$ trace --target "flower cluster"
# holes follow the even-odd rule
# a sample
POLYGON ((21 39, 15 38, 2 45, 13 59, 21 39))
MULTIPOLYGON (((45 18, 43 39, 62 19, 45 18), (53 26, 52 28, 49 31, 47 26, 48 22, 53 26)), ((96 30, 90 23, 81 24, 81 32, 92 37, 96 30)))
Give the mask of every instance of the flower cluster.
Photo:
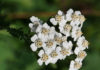
POLYGON ((41 65, 44 63, 46 64, 44 65, 49 65, 47 64, 51 63, 55 64, 58 60, 64 60, 66 57, 72 55, 70 54, 75 54, 77 56, 76 59, 71 61, 69 70, 77 70, 81 68, 83 59, 85 58, 87 54, 86 55, 85 49, 88 48, 88 42, 82 34, 83 34, 81 30, 81 29, 83 25, 84 20, 85 22, 85 17, 82 15, 80 11, 74 11, 71 9, 69 9, 66 13, 65 15, 60 9, 58 12, 56 16, 52 18, 50 18, 50 21, 52 25, 49 25, 50 23, 49 24, 45 22, 45 23, 36 17, 34 16, 33 15, 30 19, 32 23, 29 23, 29 26, 31 30, 31 32, 35 32, 35 33, 31 38, 32 44, 30 46, 32 50, 32 51, 36 52, 35 51, 39 50, 38 56, 40 57, 37 62, 38 62, 40 66, 41 65), (73 42, 73 41, 76 42, 76 48, 72 51, 74 43, 73 42), (69 37, 73 39, 72 40, 68 40, 69 37))

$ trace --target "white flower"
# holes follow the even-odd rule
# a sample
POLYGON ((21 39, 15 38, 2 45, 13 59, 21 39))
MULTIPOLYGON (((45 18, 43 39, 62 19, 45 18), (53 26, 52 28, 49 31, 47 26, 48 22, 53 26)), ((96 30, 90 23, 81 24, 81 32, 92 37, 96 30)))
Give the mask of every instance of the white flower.
POLYGON ((50 30, 50 25, 49 27, 47 23, 42 24, 44 25, 39 25, 37 28, 36 32, 38 33, 42 40, 46 41, 48 37, 50 30))
POLYGON ((50 27, 47 23, 43 23, 45 24, 39 26, 36 31, 37 33, 41 33, 40 32, 44 34, 48 34, 49 32, 50 27))
POLYGON ((85 22, 85 18, 82 14, 81 16, 81 12, 79 11, 74 11, 76 12, 72 15, 72 19, 71 24, 73 27, 76 26, 80 28, 81 29, 83 25, 84 20, 85 22))
POLYGON ((81 37, 82 33, 83 34, 81 30, 79 29, 77 28, 79 27, 74 27, 72 30, 71 37, 72 35, 72 39, 73 37, 75 42, 79 37, 81 37))
POLYGON ((51 57, 51 63, 55 64, 59 59, 60 58, 59 55, 59 47, 56 48, 56 49, 52 51, 50 55, 51 57))
POLYGON ((74 51, 74 52, 77 56, 76 60, 79 61, 84 61, 82 60, 86 57, 87 53, 80 48, 82 47, 76 47, 74 51))
POLYGON ((61 33, 57 33, 57 31, 54 37, 54 39, 57 45, 60 45, 62 42, 62 34, 61 33))
POLYGON ((75 60, 76 61, 72 60, 70 64, 70 66, 69 70, 79 70, 82 66, 82 62, 77 61, 75 60))
POLYGON ((30 19, 32 23, 29 23, 29 26, 31 30, 31 32, 35 32, 37 27, 38 27, 39 24, 40 26, 40 19, 36 18, 38 17, 32 16, 30 19))
POLYGON ((87 48, 88 48, 89 42, 86 40, 84 36, 83 36, 79 38, 77 42, 77 46, 81 47, 79 48, 83 50, 87 48))
POLYGON ((81 13, 80 11, 75 11, 73 15, 72 16, 72 21, 76 21, 79 20, 79 15, 80 17, 81 13))
POLYGON ((71 21, 72 19, 72 17, 73 9, 69 9, 66 14, 66 19, 67 21, 71 21))
POLYGON ((59 54, 60 60, 64 59, 63 60, 67 57, 65 56, 69 56, 73 53, 72 50, 72 42, 71 41, 67 42, 68 41, 64 42, 63 43, 63 47, 62 45, 60 51, 59 49, 59 54))
POLYGON ((55 25, 59 24, 61 26, 65 24, 66 22, 65 18, 62 11, 59 10, 57 16, 56 14, 55 18, 51 18, 50 21, 53 25, 55 25))
POLYGON ((34 35, 31 39, 32 43, 33 42, 30 46, 32 50, 32 51, 36 51, 37 49, 42 47, 46 45, 44 44, 43 39, 42 41, 38 35, 34 35))
POLYGON ((61 33, 56 32, 54 38, 55 41, 57 45, 61 45, 62 43, 63 42, 67 40, 67 37, 62 35, 61 33))
POLYGON ((80 21, 76 20, 77 21, 71 21, 70 24, 73 28, 77 28, 76 27, 80 29, 81 29, 81 26, 78 25, 80 25, 80 21))
POLYGON ((63 47, 67 48, 68 49, 72 49, 73 44, 72 43, 71 41, 67 42, 66 40, 64 43, 63 41, 63 47))
POLYGON ((82 60, 86 57, 87 53, 84 51, 80 50, 78 53, 77 55, 76 53, 77 57, 76 60, 79 61, 84 61, 82 60))
POLYGON ((55 51, 56 46, 56 42, 54 40, 50 39, 49 39, 45 42, 45 46, 43 46, 43 48, 47 54, 50 54, 54 49, 55 51))
POLYGON ((45 65, 48 65, 51 61, 50 56, 43 51, 45 50, 40 50, 38 54, 38 55, 40 58, 38 60, 39 65, 41 66, 43 63, 44 61, 45 65))
POLYGON ((71 26, 70 24, 66 24, 63 26, 59 26, 60 32, 64 34, 65 36, 66 34, 66 37, 70 36, 70 32, 72 27, 71 26))

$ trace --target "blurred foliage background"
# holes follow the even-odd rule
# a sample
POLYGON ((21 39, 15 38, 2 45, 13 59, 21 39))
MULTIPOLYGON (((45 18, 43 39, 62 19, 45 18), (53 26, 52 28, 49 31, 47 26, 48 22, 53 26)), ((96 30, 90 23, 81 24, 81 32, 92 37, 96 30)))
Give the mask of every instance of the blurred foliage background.
POLYGON ((41 20, 46 21, 50 18, 48 17, 55 15, 56 13, 59 9, 65 12, 70 8, 72 8, 75 10, 80 10, 85 16, 87 20, 85 22, 82 30, 86 38, 90 43, 89 48, 89 50, 87 50, 88 55, 84 61, 83 62, 83 67, 79 70, 100 70, 100 0, 0 0, 0 70, 68 70, 69 64, 69 60, 72 60, 69 57, 62 61, 58 61, 57 64, 50 64, 47 66, 39 66, 37 63, 38 56, 33 52, 31 50, 29 46, 30 46, 30 38, 32 35, 30 32, 28 25, 30 21, 29 18, 30 17, 33 15, 39 17, 41 20))

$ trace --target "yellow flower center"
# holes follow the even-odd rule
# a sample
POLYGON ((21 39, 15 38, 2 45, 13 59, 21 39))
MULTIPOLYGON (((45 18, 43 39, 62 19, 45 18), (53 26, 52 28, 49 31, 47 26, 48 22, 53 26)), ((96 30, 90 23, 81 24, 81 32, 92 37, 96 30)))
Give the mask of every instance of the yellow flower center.
POLYGON ((82 23, 86 20, 84 16, 82 15, 79 16, 79 21, 82 23))
POLYGON ((76 69, 80 69, 81 68, 81 64, 79 62, 75 61, 74 66, 76 69))
POLYGON ((74 21, 80 18, 79 17, 79 16, 75 14, 72 15, 72 20, 74 21))
POLYGON ((55 51, 54 50, 51 54, 51 57, 56 58, 54 57, 58 56, 57 52, 55 51))
POLYGON ((56 15, 55 17, 56 21, 60 22, 62 20, 62 16, 60 15, 56 15))
POLYGON ((42 41, 39 39, 38 38, 35 42, 35 44, 38 48, 42 47, 42 41))
POLYGON ((47 47, 49 48, 53 46, 53 41, 49 40, 46 42, 47 47))
POLYGON ((81 23, 85 21, 85 17, 83 15, 79 15, 73 14, 72 17, 73 22, 74 21, 78 19, 81 23))
POLYGON ((64 49, 64 48, 59 52, 63 55, 65 55, 69 54, 68 49, 64 49))
POLYGON ((57 37, 56 36, 55 41, 60 44, 62 42, 62 38, 61 37, 57 37))
POLYGON ((67 24, 64 26, 64 30, 69 31, 71 30, 71 25, 67 24))
POLYGON ((48 55, 47 54, 43 54, 41 60, 45 62, 46 61, 48 60, 48 55))
POLYGON ((76 36, 79 37, 83 34, 79 29, 76 33, 76 36))
POLYGON ((86 40, 84 40, 82 44, 84 46, 82 47, 87 47, 89 44, 90 43, 86 40))
POLYGON ((78 58, 83 58, 81 59, 85 58, 86 55, 84 51, 80 51, 78 55, 78 58))
POLYGON ((48 34, 49 30, 45 28, 42 28, 42 33, 46 35, 48 34))
POLYGON ((63 42, 67 40, 66 36, 63 36, 62 39, 63 42))

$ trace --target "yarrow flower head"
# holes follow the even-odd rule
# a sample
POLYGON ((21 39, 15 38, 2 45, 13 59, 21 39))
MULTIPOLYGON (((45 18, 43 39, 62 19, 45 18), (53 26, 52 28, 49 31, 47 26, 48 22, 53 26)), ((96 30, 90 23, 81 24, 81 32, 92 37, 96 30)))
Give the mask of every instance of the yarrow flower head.
POLYGON ((72 60, 70 63, 69 70, 79 70, 82 66, 82 62, 87 55, 86 51, 84 50, 87 49, 88 49, 89 42, 87 41, 83 35, 83 33, 81 29, 85 20, 85 18, 81 13, 80 11, 73 11, 73 9, 69 9, 66 13, 65 15, 60 9, 57 14, 58 15, 54 15, 56 16, 51 18, 50 19, 49 21, 54 25, 49 25, 50 23, 48 24, 46 21, 45 23, 39 19, 37 17, 33 16, 30 18, 31 22, 30 24, 29 22, 29 27, 31 31, 35 33, 31 38, 32 44, 30 46, 33 52, 37 51, 38 48, 38 56, 40 57, 37 61, 41 67, 42 64, 43 65, 44 62, 46 66, 47 65, 50 63, 54 64, 57 63, 58 60, 63 60, 68 56, 73 55, 71 54, 75 54, 76 56, 75 60, 72 60), (74 45, 74 49, 73 47, 74 45))

